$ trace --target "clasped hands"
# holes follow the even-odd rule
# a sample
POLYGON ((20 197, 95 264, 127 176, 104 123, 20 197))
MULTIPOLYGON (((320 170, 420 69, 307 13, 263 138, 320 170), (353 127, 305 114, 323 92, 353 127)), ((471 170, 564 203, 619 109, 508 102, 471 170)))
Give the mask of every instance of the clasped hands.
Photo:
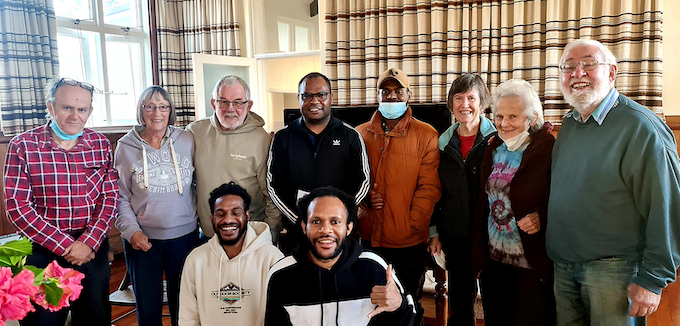
POLYGON ((92 248, 80 241, 76 241, 67 247, 62 255, 67 261, 73 265, 80 266, 94 259, 95 254, 92 248))

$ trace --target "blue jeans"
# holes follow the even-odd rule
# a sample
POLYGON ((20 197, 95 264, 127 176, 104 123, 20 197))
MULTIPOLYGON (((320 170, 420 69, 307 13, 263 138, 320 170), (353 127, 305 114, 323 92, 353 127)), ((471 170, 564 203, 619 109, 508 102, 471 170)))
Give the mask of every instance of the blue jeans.
POLYGON ((557 322, 558 326, 587 325, 600 326, 645 325, 645 318, 633 318, 629 316, 630 301, 627 295, 627 287, 638 272, 639 263, 626 261, 616 258, 608 258, 582 263, 555 263, 555 274, 554 287, 557 311, 557 322))
POLYGON ((181 273, 186 256, 198 244, 198 234, 197 230, 178 238, 166 240, 160 240, 148 239, 152 246, 148 252, 133 249, 130 243, 124 240, 127 267, 130 274, 136 301, 138 324, 147 326, 162 325, 163 292, 162 287, 164 271, 167 285, 167 293, 171 324, 174 326, 178 325, 179 295, 181 273))

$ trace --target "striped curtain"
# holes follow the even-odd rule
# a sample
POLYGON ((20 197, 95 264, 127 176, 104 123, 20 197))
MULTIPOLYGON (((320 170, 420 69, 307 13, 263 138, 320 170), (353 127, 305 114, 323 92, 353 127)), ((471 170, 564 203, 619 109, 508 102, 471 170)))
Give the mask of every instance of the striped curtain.
POLYGON ((0 108, 3 134, 7 136, 17 134, 41 125, 45 124, 46 106, 44 92, 44 88, 49 78, 59 75, 58 66, 55 11, 52 0, 1 0, 0 5, 0 32, 2 36, 0 44, 0 108))
POLYGON ((233 56, 240 56, 239 36, 240 28, 237 18, 238 13, 244 10, 241 5, 243 1, 227 0, 155 0, 154 4, 159 78, 159 84, 169 91, 177 110, 177 126, 185 126, 193 120, 195 116, 192 61, 191 54, 198 53, 233 56))
POLYGON ((651 109, 663 118, 661 98, 662 13, 660 0, 592 0, 588 1, 548 0, 445 1, 403 0, 328 0, 326 16, 326 71, 332 82, 335 105, 345 106, 377 103, 376 86, 378 74, 390 67, 398 67, 410 75, 412 102, 431 103, 445 103, 448 90, 454 79, 465 73, 478 72, 485 78, 491 91, 500 83, 511 78, 521 78, 531 82, 544 104, 546 120, 558 125, 569 108, 559 90, 559 61, 563 48, 569 41, 580 38, 595 39, 608 46, 620 63, 616 86, 619 91, 651 109))

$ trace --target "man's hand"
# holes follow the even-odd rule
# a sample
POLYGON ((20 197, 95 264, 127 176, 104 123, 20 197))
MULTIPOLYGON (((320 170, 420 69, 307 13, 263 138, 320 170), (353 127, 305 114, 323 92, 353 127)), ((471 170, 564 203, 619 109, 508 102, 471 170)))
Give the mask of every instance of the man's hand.
POLYGON ((397 310, 401 305, 402 301, 402 297, 392 277, 392 266, 390 263, 386 271, 387 282, 385 286, 374 286, 371 295, 371 302, 379 306, 369 314, 367 318, 371 318, 385 311, 390 312, 397 310))
POLYGON ((632 317, 641 317, 650 315, 657 310, 660 302, 661 296, 640 286, 635 283, 630 283, 627 288, 628 296, 631 301, 631 306, 629 314, 632 317))
POLYGON ((517 222, 517 226, 523 231, 530 235, 538 232, 541 228, 539 216, 537 212, 532 212, 527 215, 517 222))
POLYGON ((77 266, 80 266, 88 262, 94 258, 94 253, 92 249, 87 245, 80 241, 76 241, 67 247, 63 256, 70 263, 77 266))
POLYGON ((440 254, 442 246, 441 241, 440 243, 439 237, 433 237, 429 239, 428 244, 428 252, 432 255, 436 254, 440 254))
POLYGON ((373 209, 382 209, 384 204, 384 200, 382 195, 378 193, 376 193, 374 189, 378 188, 377 187, 377 183, 375 183, 372 188, 369 192, 368 201, 369 206, 373 209))
POLYGON ((141 250, 145 252, 146 252, 151 249, 152 245, 148 240, 148 237, 141 231, 137 231, 131 236, 130 243, 134 250, 141 250))

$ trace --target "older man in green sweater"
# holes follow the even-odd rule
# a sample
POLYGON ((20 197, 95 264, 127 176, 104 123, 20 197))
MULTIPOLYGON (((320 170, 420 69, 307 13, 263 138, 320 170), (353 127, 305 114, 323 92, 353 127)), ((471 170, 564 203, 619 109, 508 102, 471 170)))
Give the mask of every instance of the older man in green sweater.
POLYGON ((553 151, 552 176, 547 229, 547 247, 549 256, 555 261, 555 290, 558 325, 633 325, 656 310, 659 305, 661 290, 674 280, 680 259, 677 242, 680 232, 680 166, 675 139, 667 125, 650 110, 618 93, 614 85, 618 68, 616 59, 610 51, 599 42, 591 40, 576 40, 568 44, 560 61, 560 87, 565 99, 575 109, 566 115, 553 151))

